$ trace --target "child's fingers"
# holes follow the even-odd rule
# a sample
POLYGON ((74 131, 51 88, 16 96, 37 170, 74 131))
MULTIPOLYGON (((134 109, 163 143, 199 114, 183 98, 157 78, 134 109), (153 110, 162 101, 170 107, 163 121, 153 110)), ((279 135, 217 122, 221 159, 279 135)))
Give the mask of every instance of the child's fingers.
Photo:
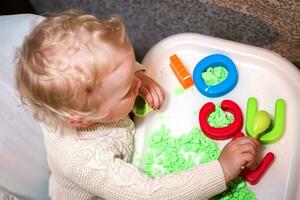
POLYGON ((160 101, 159 96, 157 92, 154 88, 151 89, 151 93, 153 100, 153 109, 158 109, 160 105, 160 101))
POLYGON ((260 142, 257 140, 253 138, 248 136, 243 136, 245 137, 252 141, 256 146, 260 145, 260 142))
POLYGON ((162 88, 158 86, 156 86, 155 89, 156 93, 158 96, 159 100, 159 104, 157 108, 159 109, 163 103, 165 98, 164 92, 162 88))
POLYGON ((143 95, 142 92, 144 93, 145 91, 144 97, 148 104, 148 105, 154 109, 158 109, 160 105, 160 101, 159 96, 156 91, 154 87, 143 86, 143 88, 141 88, 140 93, 141 91, 141 95, 143 95))
POLYGON ((256 144, 258 147, 260 144, 260 143, 257 139, 251 138, 256 144))
POLYGON ((153 107, 154 103, 154 100, 151 94, 151 93, 147 87, 143 86, 141 86, 139 90, 140 95, 143 96, 147 103, 150 107, 153 107))
POLYGON ((239 152, 244 153, 250 153, 254 155, 255 157, 256 153, 256 149, 255 145, 249 143, 247 144, 241 145, 239 148, 239 152))
POLYGON ((142 82, 142 86, 141 86, 139 91, 142 96, 144 97, 148 104, 148 105, 154 109, 159 109, 161 106, 163 102, 165 97, 165 93, 164 91, 156 81, 149 77, 144 74, 140 74, 139 77, 142 82))
POLYGON ((246 167, 248 167, 252 166, 255 162, 255 155, 254 155, 250 153, 243 153, 241 156, 242 165, 246 165, 246 167))
POLYGON ((257 147, 256 143, 251 140, 252 139, 246 138, 239 138, 241 139, 237 139, 230 142, 226 145, 225 144, 226 149, 230 150, 231 152, 235 152, 239 154, 243 152, 250 152, 255 155, 257 154, 257 147))
POLYGON ((260 143, 256 140, 250 137, 246 136, 245 136, 243 137, 242 137, 236 140, 238 143, 242 145, 243 144, 251 143, 252 144, 256 146, 260 145, 258 144, 260 143))
POLYGON ((164 95, 160 87, 154 82, 152 82, 154 83, 146 86, 145 85, 150 92, 152 96, 153 100, 153 109, 159 109, 162 104, 164 100, 164 95))

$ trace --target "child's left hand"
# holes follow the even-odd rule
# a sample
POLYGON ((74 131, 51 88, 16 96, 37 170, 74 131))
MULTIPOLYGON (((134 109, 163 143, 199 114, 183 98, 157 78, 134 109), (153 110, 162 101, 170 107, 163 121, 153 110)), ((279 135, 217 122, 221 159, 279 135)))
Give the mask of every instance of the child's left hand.
POLYGON ((156 110, 156 109, 160 109, 160 108, 162 105, 165 98, 165 92, 163 88, 154 80, 148 76, 146 75, 144 71, 139 71, 135 73, 137 77, 141 80, 142 83, 140 88, 139 90, 139 94, 144 97, 149 106, 156 110))

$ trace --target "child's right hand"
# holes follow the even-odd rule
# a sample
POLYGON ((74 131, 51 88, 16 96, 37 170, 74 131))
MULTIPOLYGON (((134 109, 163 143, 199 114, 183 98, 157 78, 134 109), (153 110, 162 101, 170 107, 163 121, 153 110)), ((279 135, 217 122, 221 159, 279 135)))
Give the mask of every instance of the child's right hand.
POLYGON ((255 159, 257 152, 257 147, 258 147, 260 143, 256 140, 250 137, 245 136, 240 138, 233 140, 227 144, 226 144, 221 153, 221 154, 218 159, 222 167, 225 179, 226 183, 227 182, 235 178, 240 174, 241 170, 241 166, 246 165, 244 166, 249 167, 255 163, 255 159))
POLYGON ((165 92, 163 88, 153 79, 144 73, 144 71, 139 71, 135 73, 141 81, 141 87, 139 88, 139 92, 145 99, 149 106, 156 110, 156 109, 160 109, 165 99, 165 92))

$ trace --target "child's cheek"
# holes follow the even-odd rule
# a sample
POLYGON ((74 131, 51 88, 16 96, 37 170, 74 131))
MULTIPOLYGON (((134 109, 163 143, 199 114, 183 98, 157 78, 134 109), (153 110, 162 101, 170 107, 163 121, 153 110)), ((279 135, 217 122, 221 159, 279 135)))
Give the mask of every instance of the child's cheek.
POLYGON ((119 110, 120 115, 121 113, 125 115, 129 113, 133 108, 135 100, 136 95, 132 94, 129 97, 124 100, 123 101, 120 105, 119 110))

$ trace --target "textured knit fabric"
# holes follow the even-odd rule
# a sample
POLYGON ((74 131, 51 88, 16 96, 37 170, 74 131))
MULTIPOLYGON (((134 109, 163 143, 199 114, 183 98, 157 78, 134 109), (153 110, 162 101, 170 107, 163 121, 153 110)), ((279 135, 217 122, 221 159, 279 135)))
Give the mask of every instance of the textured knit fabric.
MULTIPOLYGON (((135 199, 139 200, 148 199, 162 200, 169 199, 198 199, 196 200, 206 199, 226 189, 225 182, 222 169, 218 161, 214 161, 177 174, 167 175, 161 176, 153 179, 149 177, 136 167, 130 163, 133 150, 133 136, 135 132, 135 128, 132 120, 127 117, 116 122, 98 123, 87 128, 74 129, 70 129, 61 133, 54 129, 41 124, 44 136, 48 162, 51 173, 49 181, 49 194, 52 200, 86 200, 105 199, 109 200, 120 199, 124 200, 129 199, 135 199)), ((135 71, 146 70, 144 66, 136 62, 135 67, 135 71)))
POLYGON ((41 125, 44 135, 48 161, 51 172, 49 183, 49 189, 50 197, 54 200, 72 200, 105 199, 153 199, 157 200, 162 199, 206 199, 226 189, 222 169, 218 161, 214 161, 176 174, 164 175, 154 178, 150 178, 139 169, 133 165, 129 163, 133 152, 133 135, 135 130, 133 122, 127 117, 116 122, 100 123, 94 125, 88 128, 82 128, 75 130, 69 130, 63 133, 60 133, 44 125, 41 125))

